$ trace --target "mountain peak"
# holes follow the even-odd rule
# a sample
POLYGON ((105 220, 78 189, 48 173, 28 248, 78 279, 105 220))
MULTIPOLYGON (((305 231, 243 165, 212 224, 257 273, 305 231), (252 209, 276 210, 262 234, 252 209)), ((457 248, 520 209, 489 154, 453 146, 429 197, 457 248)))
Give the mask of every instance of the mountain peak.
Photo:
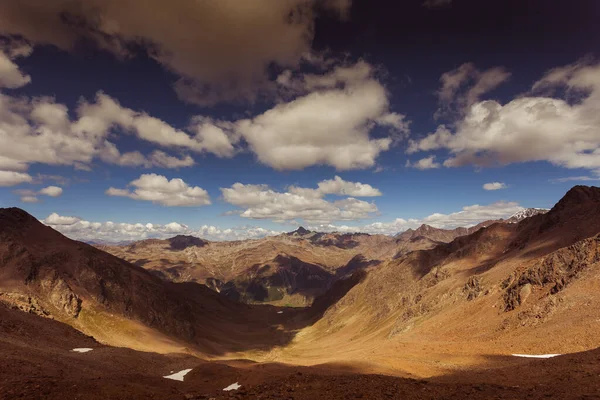
POLYGON ((30 241, 37 240, 45 240, 63 235, 46 226, 36 218, 22 209, 15 207, 10 208, 0 208, 0 234, 7 234, 11 236, 28 237, 30 241))
POLYGON ((6 224, 12 224, 16 223, 21 224, 28 221, 37 220, 37 219, 25 211, 19 208, 15 207, 8 208, 0 208, 0 219, 3 225, 6 224))
POLYGON ((506 221, 508 223, 517 223, 525 219, 537 215, 546 213, 550 210, 541 208, 525 208, 515 213, 509 217, 506 221))
POLYGON ((301 226, 299 228, 294 231, 288 233, 288 235, 296 235, 300 236, 312 233, 312 231, 308 230, 301 226))
POLYGON ((423 224, 417 228, 416 232, 426 232, 437 229, 427 224, 423 224))
POLYGON ((178 235, 167 240, 170 244, 171 249, 176 250, 183 250, 189 247, 202 247, 208 244, 207 241, 197 237, 189 235, 178 235))
POLYGON ((562 209, 571 205, 580 205, 587 202, 600 202, 600 187, 590 186, 578 185, 571 188, 554 207, 556 209, 562 209))

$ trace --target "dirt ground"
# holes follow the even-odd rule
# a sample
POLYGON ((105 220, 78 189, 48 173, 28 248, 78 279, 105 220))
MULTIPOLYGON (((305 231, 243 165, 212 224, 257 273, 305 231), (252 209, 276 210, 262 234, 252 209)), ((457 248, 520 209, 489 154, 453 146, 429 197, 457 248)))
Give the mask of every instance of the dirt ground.
POLYGON ((484 368, 463 369, 428 379, 368 374, 363 373, 362 368, 345 365, 324 365, 305 367, 271 363, 256 363, 245 361, 207 362, 189 355, 168 354, 164 355, 102 345, 64 324, 0 306, 0 399, 227 399, 231 398, 244 399, 445 399, 485 398, 508 399, 575 398, 600 399, 600 349, 548 359, 522 359, 511 357, 491 357, 484 368), (192 367, 183 382, 166 379, 162 376, 192 367), (238 390, 225 393, 224 388, 236 382, 243 386, 238 390), (77 353, 70 350, 81 347, 94 348, 89 353, 77 353))

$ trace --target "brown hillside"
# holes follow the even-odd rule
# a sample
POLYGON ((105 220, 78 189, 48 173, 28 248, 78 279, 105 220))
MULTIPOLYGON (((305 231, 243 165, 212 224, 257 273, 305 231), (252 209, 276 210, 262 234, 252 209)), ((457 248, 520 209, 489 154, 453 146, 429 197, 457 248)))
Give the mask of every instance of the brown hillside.
POLYGON ((352 360, 368 359, 394 369, 418 371, 423 374, 440 374, 444 363, 473 365, 481 354, 501 354, 520 353, 533 354, 575 352, 600 347, 596 321, 600 321, 600 265, 598 255, 600 224, 600 188, 575 187, 547 214, 534 216, 517 224, 496 224, 430 250, 418 251, 385 263, 372 270, 362 282, 354 287, 314 325, 304 329, 280 355, 282 361, 303 358, 327 360, 327 353, 335 353, 337 359, 352 360), (431 359, 439 360, 440 365, 431 364, 431 359))
MULTIPOLYGON (((289 342, 301 324, 295 320, 293 329, 282 323, 283 319, 273 307, 256 308, 230 301, 204 286, 194 283, 175 284, 160 279, 144 269, 83 243, 71 240, 43 224, 21 209, 0 209, 0 300, 30 312, 61 320, 106 343, 159 351, 182 351, 186 346, 188 351, 211 355, 235 351, 264 350, 289 342)), ((285 317, 295 315, 292 309, 285 317)))

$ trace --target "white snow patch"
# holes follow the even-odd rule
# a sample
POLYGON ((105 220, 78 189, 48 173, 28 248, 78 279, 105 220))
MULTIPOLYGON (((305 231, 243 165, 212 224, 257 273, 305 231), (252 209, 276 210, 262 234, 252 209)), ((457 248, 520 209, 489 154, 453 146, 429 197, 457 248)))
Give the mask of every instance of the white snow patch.
POLYGON ((538 355, 520 354, 512 354, 512 356, 526 358, 536 358, 545 359, 555 357, 560 355, 562 354, 546 354, 538 355))
POLYGON ((243 385, 239 385, 238 382, 236 382, 232 384, 223 389, 223 391, 226 391, 237 390, 243 385))
POLYGON ((183 381, 184 380, 184 376, 192 370, 193 369, 185 369, 171 375, 163 376, 163 378, 175 380, 179 381, 183 381))
POLYGON ((85 353, 94 350, 91 348, 75 348, 70 351, 81 353, 85 353))
POLYGON ((283 314, 283 311, 278 311, 277 314, 283 314))

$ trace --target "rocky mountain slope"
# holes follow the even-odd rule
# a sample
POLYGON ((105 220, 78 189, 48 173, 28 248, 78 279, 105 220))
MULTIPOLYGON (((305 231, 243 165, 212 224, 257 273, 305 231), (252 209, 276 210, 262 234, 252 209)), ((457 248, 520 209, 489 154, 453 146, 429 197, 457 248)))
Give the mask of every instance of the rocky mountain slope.
POLYGON ((408 356, 411 370, 431 371, 432 366, 418 356, 432 345, 442 354, 462 354, 463 360, 476 353, 499 354, 514 353, 537 354, 582 351, 600 346, 600 339, 596 333, 600 319, 600 257, 600 188, 579 186, 570 190, 549 212, 531 217, 514 224, 498 223, 429 250, 417 251, 382 264, 368 274, 365 280, 354 287, 315 324, 307 328, 279 356, 284 360, 300 356, 316 358, 320 348, 327 348, 339 358, 350 359, 372 358, 382 365, 405 368, 408 356), (397 359, 397 354, 404 354, 404 364, 397 359))
POLYGON ((427 238, 437 242, 447 243, 460 236, 468 235, 497 222, 501 222, 501 220, 495 221, 490 220, 482 222, 472 227, 467 228, 463 227, 459 227, 451 230, 447 229, 436 228, 425 223, 415 230, 409 229, 394 236, 394 237, 400 241, 413 241, 421 237, 427 238))
MULTIPOLYGON (((293 330, 282 325, 273 307, 254 308, 228 300, 205 286, 194 283, 173 283, 160 279, 148 271, 86 244, 71 240, 43 224, 22 210, 14 208, 0 209, 0 301, 28 312, 60 320, 106 343, 156 351, 181 351, 185 348, 193 352, 212 354, 253 349, 269 349, 274 343, 283 344, 293 336, 293 330)), ((176 238, 166 242, 178 248, 200 244, 196 239, 176 238)))
POLYGON ((383 235, 314 232, 301 227, 292 232, 262 239, 231 242, 210 242, 190 236, 178 236, 167 240, 149 239, 122 246, 97 246, 102 250, 149 270, 162 279, 175 282, 195 282, 202 283, 231 299, 248 303, 263 303, 300 306, 310 305, 316 296, 323 294, 337 279, 343 278, 356 269, 368 269, 394 257, 399 257, 417 250, 430 249, 441 243, 448 243, 457 237, 470 234, 494 222, 487 221, 473 227, 450 230, 439 229, 426 225, 414 230, 409 229, 393 238, 383 235))
POLYGON ((472 227, 467 228, 463 227, 459 227, 451 230, 447 229, 436 228, 426 224, 424 224, 415 230, 409 229, 394 236, 398 245, 395 259, 414 251, 431 249, 442 243, 448 243, 457 238, 457 237, 469 235, 494 223, 501 222, 501 220, 497 221, 490 220, 482 222, 472 227))
POLYGON ((293 232, 263 239, 228 242, 210 242, 189 236, 163 240, 151 239, 133 243, 125 246, 98 246, 103 250, 146 269, 165 280, 177 282, 196 282, 205 284, 232 299, 249 303, 267 303, 279 305, 310 305, 316 296, 323 294, 336 280, 345 277, 355 269, 367 268, 378 264, 381 260, 391 258, 396 252, 397 243, 391 238, 383 235, 318 233, 301 228, 293 232), (173 247, 173 241, 187 243, 173 247))

